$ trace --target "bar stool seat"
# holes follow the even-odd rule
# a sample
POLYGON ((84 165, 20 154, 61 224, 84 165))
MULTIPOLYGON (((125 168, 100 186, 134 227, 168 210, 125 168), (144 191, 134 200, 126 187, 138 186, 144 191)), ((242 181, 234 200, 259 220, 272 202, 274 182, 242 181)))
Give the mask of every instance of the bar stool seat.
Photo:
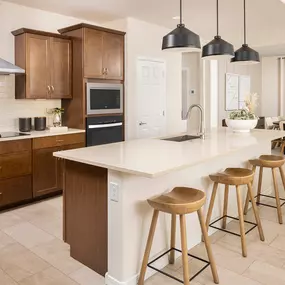
POLYGON ((174 213, 177 215, 188 214, 196 211, 200 209, 205 203, 206 198, 205 193, 199 190, 185 187, 176 187, 169 193, 158 196, 147 200, 151 207, 159 211, 169 213, 171 214, 174 213))
POLYGON ((264 236, 259 215, 257 209, 255 202, 253 202, 253 208, 256 221, 256 224, 244 220, 243 214, 243 210, 241 194, 240 187, 242 185, 247 185, 248 191, 248 196, 252 198, 253 197, 252 188, 252 184, 254 177, 254 171, 249 169, 243 168, 227 168, 225 171, 209 175, 210 179, 214 182, 214 184, 209 207, 206 220, 207 231, 210 226, 216 229, 224 231, 228 233, 236 235, 241 237, 242 255, 246 258, 247 254, 245 235, 257 226, 259 231, 261 241, 264 241, 264 236), (216 196, 217 190, 220 183, 225 185, 224 203, 223 212, 223 216, 210 224, 211 218, 216 196), (229 188, 230 184, 236 186, 236 191, 239 219, 227 215, 228 206, 228 202, 229 188), (227 230, 226 231, 227 219, 228 218, 239 220, 240 224, 240 235, 227 230), (245 228, 244 223, 248 223, 254 225, 249 231, 245 232, 245 228), (221 220, 223 220, 222 229, 212 225, 221 220))
POLYGON ((232 185, 238 185, 247 184, 251 182, 252 182, 254 174, 253 170, 242 168, 227 168, 225 171, 213 174, 209 176, 212 181, 218 183, 232 185))
POLYGON ((149 267, 160 272, 161 273, 182 283, 185 285, 189 285, 191 280, 194 278, 210 264, 213 277, 215 283, 218 284, 219 282, 217 271, 213 256, 209 239, 201 207, 205 204, 206 197, 204 192, 196 189, 184 187, 176 187, 169 193, 158 196, 147 200, 149 204, 154 210, 150 229, 143 260, 139 278, 138 285, 143 285, 147 267, 149 267), (149 263, 149 257, 152 245, 159 212, 168 213, 172 215, 171 224, 171 249, 154 260, 149 263), (200 224, 209 260, 209 262, 200 258, 198 258, 192 255, 188 254, 186 230, 186 219, 185 215, 197 211, 200 224), (169 262, 170 264, 174 264, 175 260, 174 254, 176 250, 182 253, 183 273, 183 281, 182 281, 151 266, 152 262, 153 263, 166 254, 170 253, 169 262), (208 264, 190 279, 189 277, 188 262, 188 255, 208 264), (180 216, 181 243, 182 249, 181 251, 175 248, 176 238, 176 215, 180 216))
MULTIPOLYGON (((280 173, 283 184, 285 191, 285 178, 284 171, 282 167, 285 163, 285 157, 281 156, 273 155, 261 155, 258 159, 254 159, 249 161, 253 168, 254 173, 259 166, 259 178, 257 196, 256 195, 257 201, 256 200, 257 205, 262 205, 270 207, 277 208, 278 218, 279 223, 283 225, 283 220, 281 207, 285 204, 285 202, 281 205, 280 200, 285 201, 285 200, 280 198, 278 189, 278 185, 276 179, 276 169, 278 168, 280 173), (271 168, 272 173, 275 196, 264 195, 261 193, 263 173, 263 168, 271 168), (274 206, 259 202, 261 196, 272 198, 276 200, 276 206, 274 206)), ((253 200, 247 194, 247 197, 244 209, 244 214, 247 214, 249 202, 253 200)))

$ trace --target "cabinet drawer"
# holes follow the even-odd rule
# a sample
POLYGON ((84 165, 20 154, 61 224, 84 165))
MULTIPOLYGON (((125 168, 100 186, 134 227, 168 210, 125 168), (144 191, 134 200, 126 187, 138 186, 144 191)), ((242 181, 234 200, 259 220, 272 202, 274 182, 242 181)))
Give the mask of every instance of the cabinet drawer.
POLYGON ((15 178, 10 179, 0 180, 0 207, 15 203, 20 202, 31 199, 32 197, 32 180, 31 175, 15 178))
POLYGON ((85 142, 85 133, 78 133, 80 134, 75 134, 61 135, 46 137, 41 138, 37 138, 33 140, 33 149, 39 149, 48 148, 66 145, 72 144, 83 143, 85 142))
POLYGON ((26 152, 21 152, 2 155, 0 157, 0 179, 3 179, 15 177, 31 174, 31 168, 32 170, 31 162, 32 158, 31 155, 31 151, 24 151, 26 152))
POLYGON ((27 151, 31 150, 31 139, 25 139, 23 140, 18 140, 10 141, 0 142, 0 155, 2 154, 19 152, 23 151, 27 151))

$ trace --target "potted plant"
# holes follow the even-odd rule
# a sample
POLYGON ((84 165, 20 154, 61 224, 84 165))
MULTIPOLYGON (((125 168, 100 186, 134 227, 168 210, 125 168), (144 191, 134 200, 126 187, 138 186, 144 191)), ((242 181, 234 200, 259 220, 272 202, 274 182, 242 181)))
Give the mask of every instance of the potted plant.
POLYGON ((243 109, 237 110, 232 111, 229 115, 229 117, 226 121, 227 126, 231 128, 234 132, 250 132, 250 130, 255 128, 257 124, 259 118, 255 114, 254 112, 257 105, 257 99, 258 97, 256 93, 252 94, 249 94, 245 100, 245 106, 243 109))
POLYGON ((61 127, 62 123, 61 117, 64 112, 64 109, 62 108, 55 108, 51 109, 49 113, 53 115, 53 123, 54 127, 61 127))

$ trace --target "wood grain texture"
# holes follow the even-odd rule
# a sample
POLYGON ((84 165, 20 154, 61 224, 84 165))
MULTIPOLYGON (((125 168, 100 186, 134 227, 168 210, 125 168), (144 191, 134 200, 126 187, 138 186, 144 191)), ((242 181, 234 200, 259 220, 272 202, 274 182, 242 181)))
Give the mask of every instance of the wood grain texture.
POLYGON ((26 175, 28 176, 24 176, 8 179, 0 180, 0 207, 13 204, 21 201, 22 202, 28 200, 32 198, 32 179, 31 175, 26 175))
POLYGON ((126 33, 124 32, 112 29, 104 28, 106 27, 97 26, 89 24, 84 23, 80 23, 80 24, 73 25, 65 28, 59 29, 58 30, 59 33, 61 34, 65 34, 68 32, 69 32, 80 29, 86 28, 90 29, 94 29, 100 31, 116 34, 121 35, 125 35, 126 33))
POLYGON ((71 87, 72 81, 72 44, 71 40, 67 39, 55 38, 51 38, 51 50, 52 54, 51 61, 51 85, 52 91, 50 94, 50 99, 68 99, 72 98, 72 85, 71 87))
POLYGON ((33 196, 36 197, 60 190, 58 183, 58 166, 57 159, 53 155, 53 153, 61 149, 58 147, 52 147, 50 148, 38 149, 33 151, 33 196))
POLYGON ((186 220, 185 215, 180 215, 180 227, 181 239, 182 257, 183 275, 184 285, 189 285, 190 283, 189 279, 190 279, 189 273, 188 260, 188 249, 187 244, 186 225, 186 220))
POLYGON ((108 234, 107 230, 108 226, 107 205, 108 207, 107 174, 107 169, 91 166, 70 161, 65 161, 65 179, 64 183, 65 215, 65 226, 66 230, 65 235, 71 249, 71 256, 77 260, 103 276, 108 270, 107 266, 108 246, 108 234))
POLYGON ((24 139, 24 140, 6 141, 0 142, 0 155, 3 154, 7 154, 24 151, 29 151, 31 150, 32 140, 30 139, 24 139))
POLYGON ((46 99, 48 96, 48 87, 50 84, 50 42, 49 38, 41 35, 27 34, 26 37, 26 98, 31 99, 46 99))
POLYGON ((15 30, 11 32, 14 36, 18 36, 27 33, 38 35, 39 35, 47 37, 53 37, 63 39, 69 39, 69 37, 56 33, 54 33, 38 30, 25 28, 22 28, 15 30))
POLYGON ((119 80, 123 80, 124 78, 124 36, 107 33, 104 33, 103 38, 103 46, 104 50, 103 55, 103 66, 106 70, 105 77, 107 79, 119 80))
POLYGON ((68 31, 65 33, 72 38, 72 44, 73 48, 72 59, 73 72, 72 73, 72 90, 73 98, 72 100, 66 99, 62 99, 62 106, 65 110, 63 118, 63 123, 69 127, 81 129, 85 129, 86 100, 85 95, 85 83, 83 79, 83 55, 83 30, 81 29, 68 31), (76 116, 73 115, 76 114, 76 116))
POLYGON ((103 58, 105 51, 105 46, 103 49, 103 36, 104 34, 100 31, 95 30, 86 28, 85 30, 84 28, 84 51, 83 49, 84 57, 84 77, 89 78, 103 78, 105 77, 103 69, 103 58))

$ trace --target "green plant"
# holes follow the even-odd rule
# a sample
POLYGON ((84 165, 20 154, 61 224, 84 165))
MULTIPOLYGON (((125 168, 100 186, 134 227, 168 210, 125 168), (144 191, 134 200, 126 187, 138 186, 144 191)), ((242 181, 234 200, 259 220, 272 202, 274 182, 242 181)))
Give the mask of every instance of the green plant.
POLYGON ((50 110, 50 113, 53 114, 63 114, 64 112, 64 108, 54 108, 50 110))
POLYGON ((229 119, 234 120, 251 120, 258 119, 258 115, 257 117, 254 113, 255 107, 256 109, 258 96, 256 93, 252 93, 254 94, 249 94, 246 98, 244 102, 245 102, 245 106, 243 109, 237 110, 232 111, 229 115, 229 119))

